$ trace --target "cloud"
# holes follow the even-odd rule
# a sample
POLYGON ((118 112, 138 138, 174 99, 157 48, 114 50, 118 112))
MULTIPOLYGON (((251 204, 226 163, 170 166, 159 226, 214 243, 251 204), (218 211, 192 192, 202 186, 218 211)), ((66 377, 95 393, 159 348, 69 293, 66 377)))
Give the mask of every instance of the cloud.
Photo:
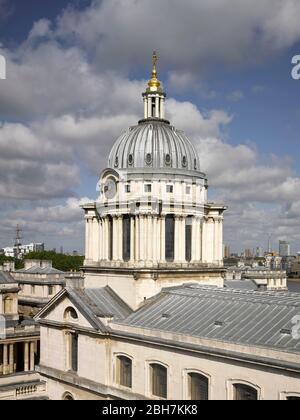
POLYGON ((285 48, 294 44, 300 38, 300 30, 297 19, 300 13, 300 3, 296 0, 271 0, 244 2, 237 0, 214 0, 207 2, 192 0, 185 2, 177 0, 146 0, 142 1, 130 0, 97 0, 84 11, 68 8, 59 19, 55 33, 57 37, 72 42, 76 42, 93 53, 98 67, 102 69, 115 68, 132 69, 132 66, 143 65, 149 62, 149 54, 154 49, 158 49, 163 62, 176 72, 191 72, 198 75, 204 70, 219 63, 231 66, 252 64, 267 60, 270 55, 279 53, 285 48), (154 11, 160 11, 155 16, 155 25, 151 17, 154 11))
MULTIPOLYGON (((0 111, 2 118, 0 129, 0 208, 1 214, 0 235, 7 240, 17 222, 21 223, 32 237, 46 237, 53 242, 59 237, 73 248, 72 236, 83 243, 82 216, 76 191, 80 182, 80 167, 88 168, 90 175, 97 176, 104 167, 111 146, 122 131, 142 117, 143 110, 141 96, 146 84, 138 75, 140 70, 150 66, 150 54, 153 49, 159 50, 161 71, 170 70, 167 83, 175 93, 193 92, 197 89, 203 90, 202 75, 215 66, 228 66, 232 68, 261 62, 291 46, 300 38, 300 29, 296 18, 300 13, 300 3, 292 0, 272 0, 245 2, 239 0, 187 1, 167 0, 163 2, 156 0, 95 0, 87 9, 77 10, 70 6, 53 22, 43 19, 35 23, 23 44, 11 51, 0 46, 0 52, 7 58, 8 78, 0 84, 0 111), (152 21, 153 10, 160 10, 152 21)), ((294 228, 299 222, 300 192, 300 179, 293 171, 290 159, 261 155, 254 145, 229 144, 226 128, 235 117, 222 109, 200 110, 190 101, 180 101, 170 98, 166 106, 167 116, 176 127, 183 130, 194 142, 200 154, 201 169, 207 172, 210 186, 210 197, 230 205, 225 220, 226 240, 249 245, 263 243, 266 232, 272 232, 275 238, 289 237, 296 241, 300 239, 294 228)), ((230 100, 242 100, 243 92, 236 90, 227 95, 230 100)), ((253 86, 253 93, 260 93, 263 87, 253 86)), ((207 96, 216 97, 216 92, 210 91, 207 96)))

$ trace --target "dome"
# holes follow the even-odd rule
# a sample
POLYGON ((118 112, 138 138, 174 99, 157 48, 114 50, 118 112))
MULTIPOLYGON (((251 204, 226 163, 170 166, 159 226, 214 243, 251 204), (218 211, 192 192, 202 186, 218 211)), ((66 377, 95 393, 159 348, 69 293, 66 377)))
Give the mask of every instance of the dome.
POLYGON ((118 138, 111 151, 109 156, 108 167, 116 169, 129 169, 133 168, 138 169, 173 169, 189 171, 200 171, 200 166, 199 157, 193 145, 183 132, 170 125, 168 121, 160 119, 148 118, 140 121, 138 125, 131 127, 118 138))

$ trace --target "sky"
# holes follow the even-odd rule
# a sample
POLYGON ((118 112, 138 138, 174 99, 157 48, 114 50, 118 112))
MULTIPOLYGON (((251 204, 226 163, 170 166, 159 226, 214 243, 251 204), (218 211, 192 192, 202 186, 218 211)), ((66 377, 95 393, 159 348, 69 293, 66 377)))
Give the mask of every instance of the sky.
POLYGON ((300 53, 300 2, 296 0, 160 0, 25 0, 0 0, 0 53, 7 61, 7 79, 0 81, 0 247, 12 245, 17 223, 22 227, 23 242, 45 242, 47 249, 64 247, 65 251, 84 250, 84 233, 83 212, 79 205, 97 198, 96 184, 100 173, 106 166, 109 151, 122 131, 139 120, 143 115, 142 93, 150 76, 152 51, 157 50, 159 57, 158 72, 167 94, 166 113, 172 124, 186 132, 200 154, 201 170, 207 173, 209 184, 209 200, 227 204, 224 225, 224 243, 230 245, 232 253, 247 248, 266 247, 270 234, 272 247, 277 251, 279 239, 290 240, 293 253, 300 251, 300 105, 299 101, 300 81, 292 78, 292 57, 300 53))

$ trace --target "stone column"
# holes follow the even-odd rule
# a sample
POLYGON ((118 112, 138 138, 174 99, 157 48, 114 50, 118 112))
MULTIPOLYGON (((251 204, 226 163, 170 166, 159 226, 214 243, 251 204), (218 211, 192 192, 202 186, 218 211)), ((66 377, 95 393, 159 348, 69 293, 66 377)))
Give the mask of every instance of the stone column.
POLYGON ((183 229, 185 220, 183 216, 179 216, 177 214, 175 217, 175 232, 174 257, 174 261, 177 262, 184 262, 185 260, 185 229, 183 229))
POLYGON ((207 222, 206 218, 203 218, 202 225, 202 233, 201 238, 202 236, 202 261, 206 263, 207 261, 207 249, 208 245, 207 232, 207 222))
POLYGON ((144 97, 144 118, 146 119, 148 115, 147 103, 147 99, 148 98, 144 97))
POLYGON ((119 260, 122 261, 123 261, 123 216, 119 216, 118 219, 119 230, 118 231, 119 240, 118 245, 119 249, 118 247, 119 253, 118 251, 119 260))
POLYGON ((99 219, 98 224, 99 222, 99 248, 98 261, 101 261, 103 257, 102 258, 103 252, 103 244, 104 246, 103 239, 103 230, 102 219, 99 219))
POLYGON ((195 262, 197 261, 196 244, 196 227, 197 229, 196 222, 196 217, 193 217, 192 220, 192 230, 191 247, 191 262, 195 262))
POLYGON ((148 97, 148 117, 151 118, 152 116, 152 98, 150 97, 148 97))
POLYGON ((86 218, 85 225, 85 259, 89 260, 88 252, 89 248, 88 247, 89 241, 88 243, 89 239, 89 220, 90 219, 86 218))
POLYGON ((219 221, 216 217, 214 220, 214 257, 213 259, 215 263, 218 263, 219 261, 219 221))
POLYGON ((160 260, 163 262, 165 262, 165 217, 163 216, 159 219, 160 225, 160 252, 161 250, 160 256, 160 260))
POLYGON ((24 344, 24 370, 26 373, 29 369, 29 344, 30 343, 26 342, 24 344))
POLYGON ((36 343, 32 342, 30 344, 30 371, 34 371, 35 363, 35 344, 36 343))
POLYGON ((12 374, 14 371, 14 344, 9 344, 9 369, 8 367, 9 374, 12 374))
POLYGON ((147 226, 146 235, 146 241, 147 259, 149 261, 153 261, 153 250, 154 246, 153 239, 153 232, 152 221, 152 217, 153 216, 150 215, 146 216, 146 222, 147 226))
POLYGON ((164 119, 165 117, 165 110, 164 106, 165 100, 164 98, 161 99, 160 110, 160 118, 164 119))
POLYGON ((6 375, 8 372, 8 346, 7 344, 3 344, 3 375, 6 375))
POLYGON ((219 259, 222 265, 223 261, 223 219, 222 216, 219 220, 219 259))
POLYGON ((158 230, 158 220, 157 216, 153 216, 153 226, 152 237, 153 255, 152 253, 153 258, 153 262, 157 262, 159 258, 158 259, 159 253, 159 249, 158 230))
POLYGON ((118 220, 116 216, 114 216, 112 220, 113 228, 113 248, 112 246, 113 251, 112 260, 117 261, 118 259, 118 224, 118 220))
POLYGON ((135 259, 135 225, 135 220, 133 216, 131 216, 130 221, 130 261, 134 261, 135 259))
POLYGON ((214 254, 214 221, 212 217, 209 217, 206 223, 206 243, 207 255, 206 255, 208 264, 213 262, 214 254))
POLYGON ((97 262, 99 258, 99 222, 97 218, 95 217, 94 216, 92 224, 93 228, 93 235, 92 244, 93 242, 92 249, 93 261, 97 262))
POLYGON ((103 256, 104 260, 108 260, 109 256, 109 221, 107 217, 103 218, 103 256))
POLYGON ((159 118, 159 104, 160 98, 157 96, 155 99, 155 117, 159 118))
POLYGON ((140 215, 139 217, 140 221, 139 240, 140 259, 141 261, 145 261, 145 217, 144 215, 140 215))
POLYGON ((136 215, 135 218, 135 238, 134 236, 135 244, 135 257, 134 257, 136 262, 140 260, 140 216, 136 215))

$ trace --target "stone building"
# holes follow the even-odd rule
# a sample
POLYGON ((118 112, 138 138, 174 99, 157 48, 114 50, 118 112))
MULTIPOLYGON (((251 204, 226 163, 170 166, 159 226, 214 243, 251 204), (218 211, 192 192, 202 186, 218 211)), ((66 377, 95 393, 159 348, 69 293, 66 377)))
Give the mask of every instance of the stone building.
POLYGON ((182 131, 176 129, 165 118, 165 94, 156 76, 156 68, 154 64, 151 81, 143 94, 144 108, 144 118, 135 126, 128 129, 121 135, 112 148, 108 161, 108 168, 102 172, 99 182, 100 198, 95 202, 84 205, 86 225, 86 244, 84 270, 87 287, 104 286, 108 284, 117 293, 135 310, 142 302, 160 291, 161 287, 172 286, 187 281, 194 281, 222 286, 223 282, 223 213, 226 208, 222 205, 209 203, 207 197, 207 176, 201 171, 199 158, 194 146, 182 131))
POLYGON ((35 366, 39 361, 39 327, 33 319, 20 319, 18 312, 18 295, 19 289, 18 284, 9 272, 0 271, 0 399, 18 399, 35 398, 41 396, 45 390, 45 383, 40 381, 38 374, 34 372, 35 366))
POLYGON ((19 311, 23 314, 33 316, 56 294, 65 286, 65 279, 66 273, 52 267, 52 261, 48 260, 37 260, 29 259, 24 262, 25 266, 24 268, 16 271, 12 271, 11 274, 18 284, 20 289, 18 298, 19 304, 19 311))
POLYGON ((299 294, 235 290, 223 287, 223 218, 224 206, 210 203, 207 197, 208 184, 205 174, 201 172, 199 159, 194 147, 182 132, 172 127, 165 117, 165 94, 156 75, 156 57, 154 56, 152 77, 143 95, 144 117, 137 125, 126 130, 112 147, 107 168, 102 172, 99 183, 100 197, 96 202, 84 205, 86 225, 86 252, 82 277, 73 277, 61 291, 36 315, 41 331, 41 355, 38 369, 43 380, 47 381, 47 394, 50 399, 193 399, 197 400, 216 399, 252 400, 263 399, 300 399, 300 342, 292 320, 300 313, 300 299, 299 294))

